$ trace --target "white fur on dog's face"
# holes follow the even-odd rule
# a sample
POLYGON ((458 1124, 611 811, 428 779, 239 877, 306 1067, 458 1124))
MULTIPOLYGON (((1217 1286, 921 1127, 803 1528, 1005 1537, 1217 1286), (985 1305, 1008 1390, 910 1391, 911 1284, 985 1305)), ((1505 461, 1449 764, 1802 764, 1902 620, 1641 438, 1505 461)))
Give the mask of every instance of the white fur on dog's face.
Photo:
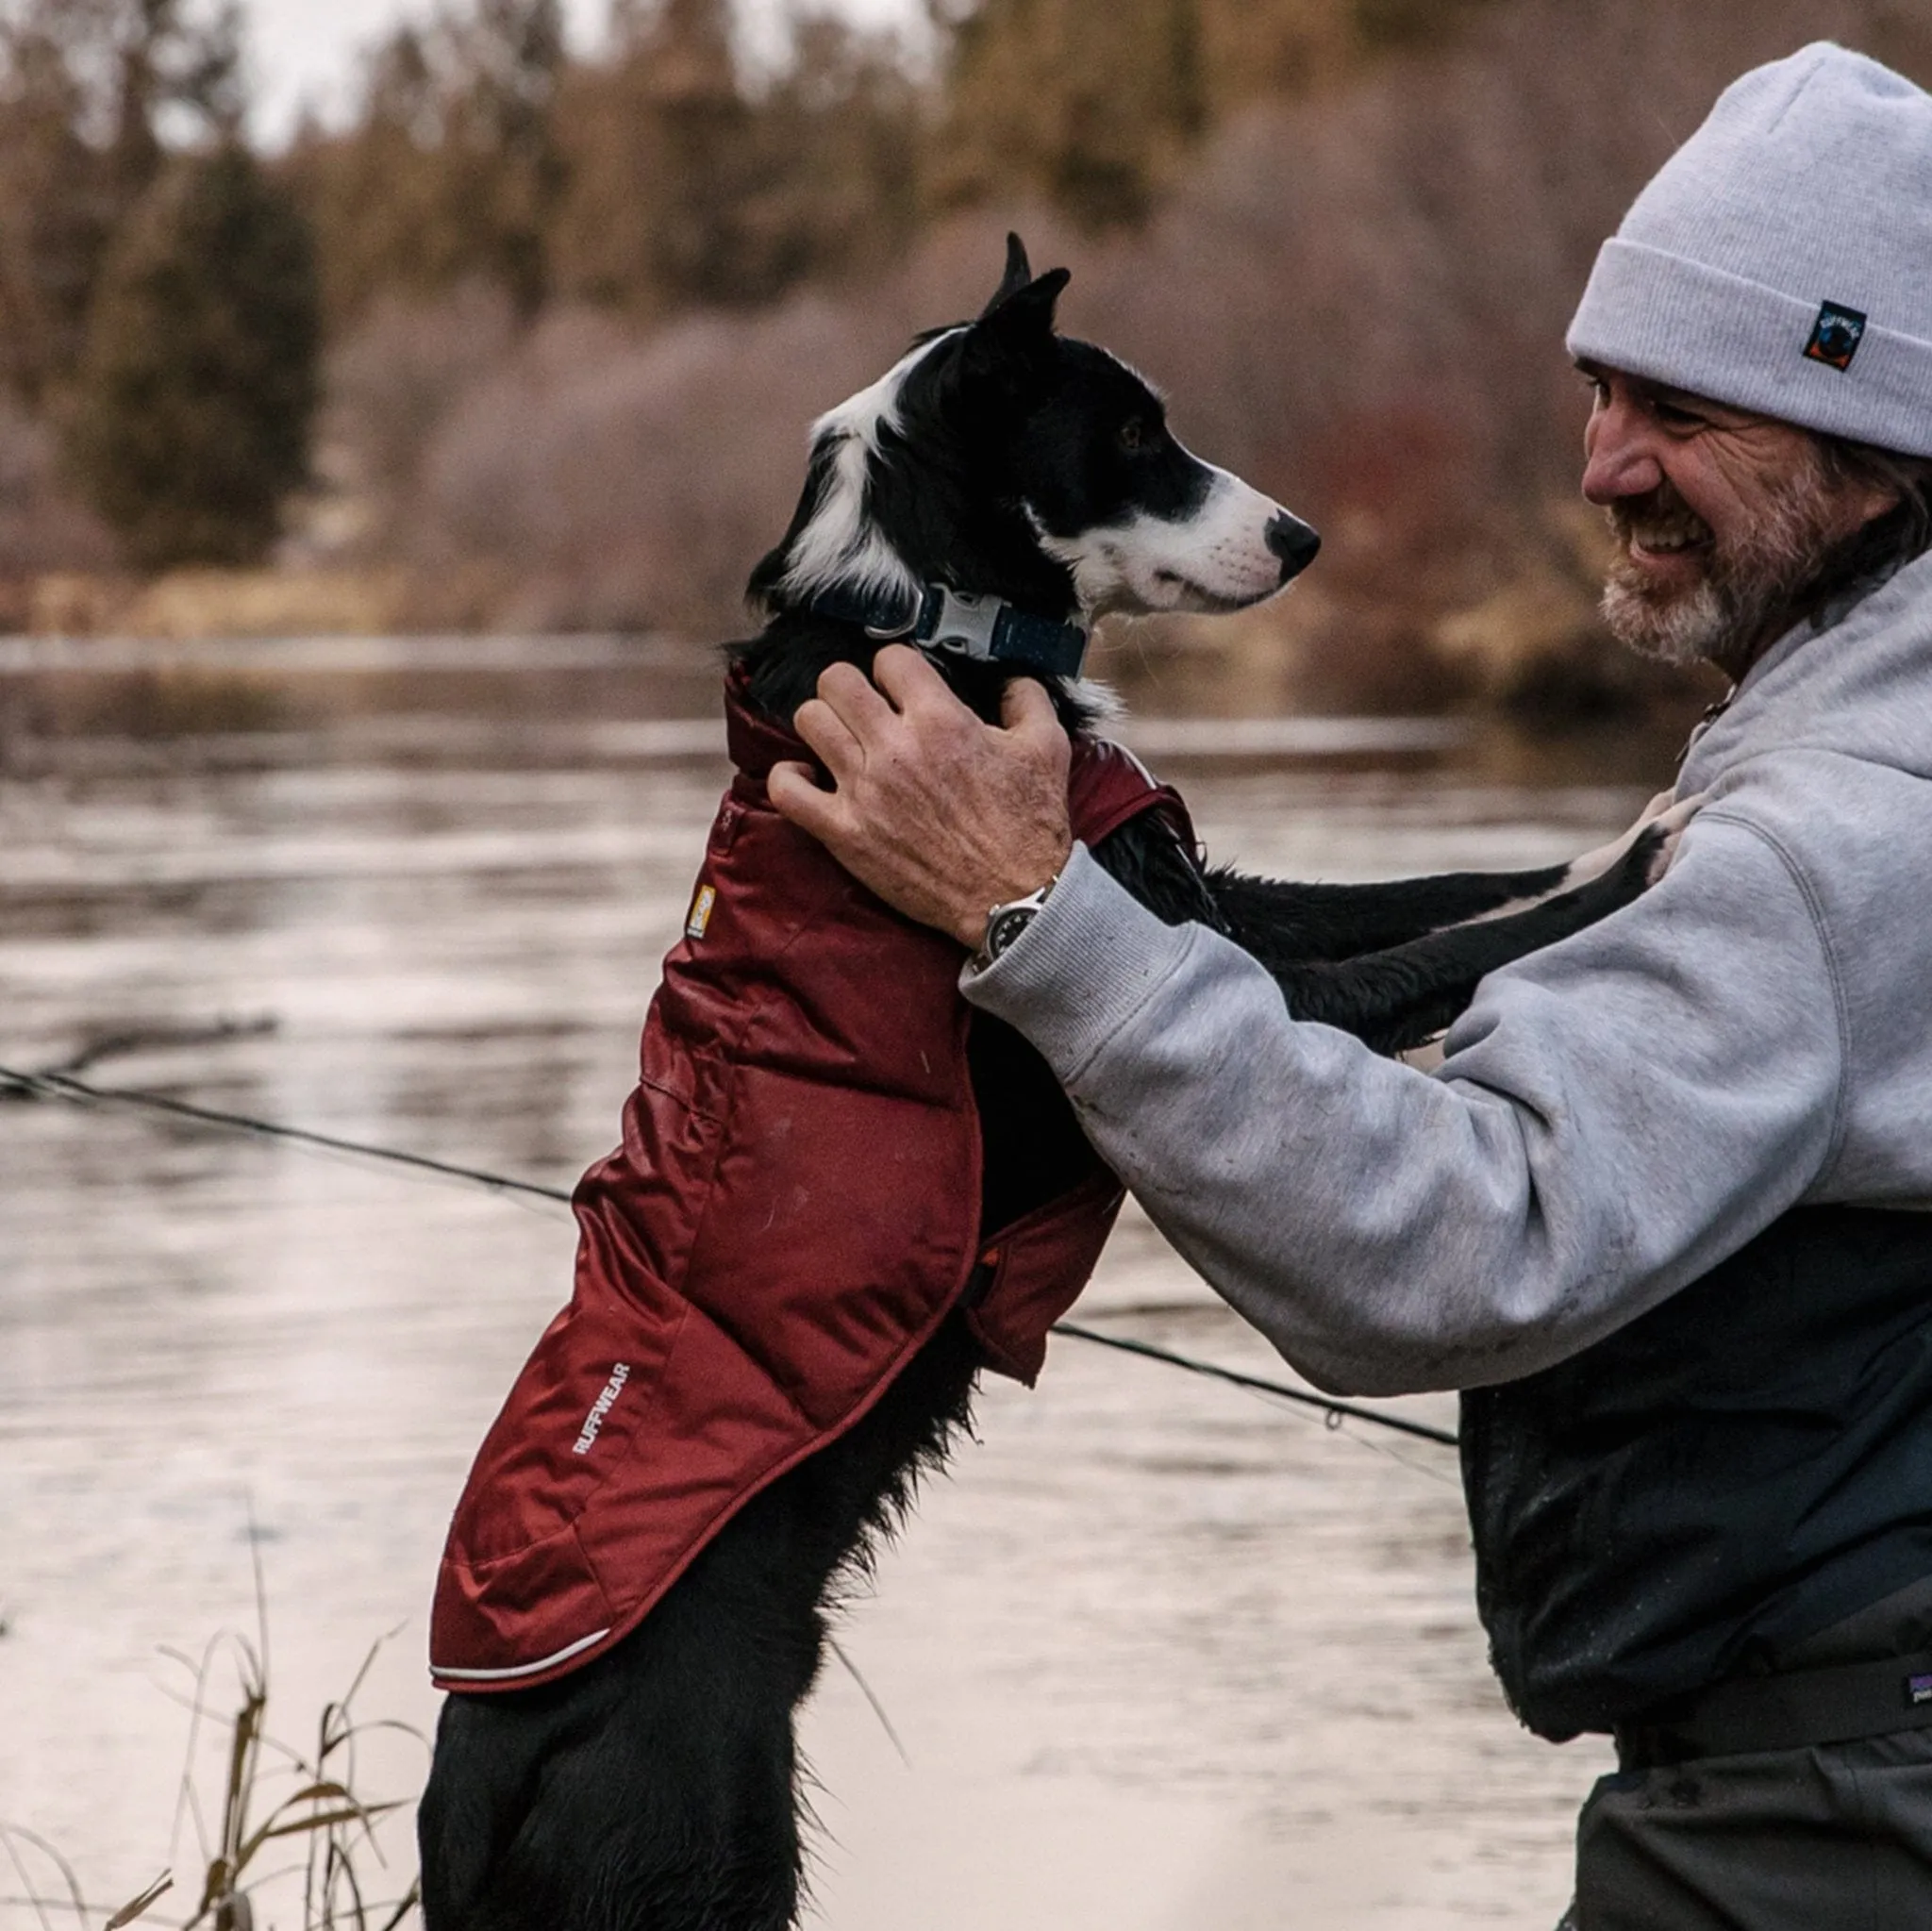
POLYGON ((1230 473, 1203 462, 1211 482, 1197 510, 1179 520, 1168 520, 1142 512, 1124 523, 1057 538, 1035 522, 1043 550, 1071 569, 1083 609, 1092 618, 1108 613, 1228 612, 1259 603, 1283 588, 1282 558, 1267 542, 1269 525, 1284 514, 1282 507, 1230 473))

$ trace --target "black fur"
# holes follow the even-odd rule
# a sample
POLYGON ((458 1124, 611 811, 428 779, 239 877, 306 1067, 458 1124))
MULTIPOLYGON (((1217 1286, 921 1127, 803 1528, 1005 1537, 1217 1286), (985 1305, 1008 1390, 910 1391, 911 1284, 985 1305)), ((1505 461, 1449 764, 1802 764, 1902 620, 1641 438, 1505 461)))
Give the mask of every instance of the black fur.
MULTIPOLYGON (((727 1525, 635 1633, 604 1656, 547 1689, 448 1699, 420 1819, 427 1931, 785 1931, 795 1920, 801 1882, 800 1794, 792 1714, 817 1674, 840 1579, 864 1568, 905 1512, 920 1471, 938 1464, 967 1415, 978 1358, 962 1320, 955 1314, 858 1426, 757 1497, 727 1525)), ((984 317, 916 368, 875 464, 865 509, 916 574, 1064 620, 1078 615, 1071 574, 1043 551, 1022 504, 1059 535, 1108 524, 1132 508, 1178 518, 1200 500, 1202 468, 1168 435, 1158 397, 1101 350, 1054 336, 1051 311, 1065 274, 1033 279, 1015 241, 1005 280, 984 317)), ((1250 950, 1277 978, 1292 1013, 1343 1027, 1386 1051, 1420 1042, 1448 1024, 1487 972, 1581 928, 1641 891, 1653 841, 1594 884, 1510 915, 1462 923, 1557 887, 1563 871, 1452 876, 1366 887, 1283 884, 1205 869, 1158 822, 1141 818, 1105 841, 1094 856, 1163 920, 1204 922, 1250 950)), ((1014 1031, 978 1014, 970 1047, 986 1154, 980 1224, 988 1236, 1062 1190, 1081 1173, 1085 1147, 1070 1106, 1044 1063, 1014 1031)), ((802 611, 784 591, 787 558, 828 486, 829 458, 819 451, 788 539, 757 568, 751 587, 771 619, 757 638, 733 649, 759 707, 787 722, 831 661, 868 663, 878 646, 857 628, 802 611)), ((945 657, 940 667, 982 717, 996 717, 1004 673, 945 657)), ((1059 686, 1054 699, 1070 730, 1093 721, 1076 691, 1059 686)))

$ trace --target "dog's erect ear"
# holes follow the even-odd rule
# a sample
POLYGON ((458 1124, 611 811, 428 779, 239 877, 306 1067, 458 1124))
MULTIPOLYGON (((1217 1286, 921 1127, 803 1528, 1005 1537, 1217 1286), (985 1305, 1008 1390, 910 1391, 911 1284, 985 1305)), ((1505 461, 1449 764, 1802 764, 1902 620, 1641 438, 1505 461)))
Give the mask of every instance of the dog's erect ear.
POLYGON ((1046 365, 1054 335, 1056 303, 1072 276, 1067 269, 1057 269, 1038 277, 1032 276, 1024 245, 1016 235, 1010 235, 1007 272, 999 290, 981 316, 965 329, 945 388, 954 397, 984 392, 980 385, 989 380, 1015 394, 1026 391, 1046 365))
POLYGON ((971 370, 995 363, 1009 365, 1041 360, 1054 335, 1056 303, 1071 278, 1071 271, 1060 267, 1036 278, 1027 277, 1015 290, 999 297, 967 331, 963 354, 964 365, 971 370))
POLYGON ((1071 270, 1057 268, 1036 278, 1032 274, 1024 243, 1017 234, 1009 233, 1007 269, 1000 286, 974 325, 973 334, 1003 326, 1022 333, 1052 334, 1054 308, 1061 292, 1071 279, 1071 270))
POLYGON ((1033 279, 996 305, 974 326, 979 328, 995 327, 1007 323, 1050 335, 1053 331, 1055 311, 1058 297, 1071 280, 1071 270, 1058 267, 1033 279))
POLYGON ((1008 238, 1008 255, 1003 279, 982 313, 988 315, 1029 284, 1033 278, 1024 244, 1017 233, 1009 232, 1008 238))

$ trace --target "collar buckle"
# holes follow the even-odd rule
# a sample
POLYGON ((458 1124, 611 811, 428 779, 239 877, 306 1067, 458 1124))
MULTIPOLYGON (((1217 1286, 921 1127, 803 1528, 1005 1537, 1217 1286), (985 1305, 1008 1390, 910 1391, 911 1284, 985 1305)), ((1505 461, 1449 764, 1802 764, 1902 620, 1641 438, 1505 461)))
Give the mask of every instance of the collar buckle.
POLYGON ((823 616, 858 625, 873 641, 906 641, 925 649, 960 656, 977 661, 1009 664, 1037 675, 1079 676, 1089 638, 1082 627, 1026 613, 994 594, 961 592, 942 584, 927 583, 921 591, 886 589, 859 591, 833 586, 808 598, 807 608, 823 616))
POLYGON ((941 585, 929 586, 913 636, 930 647, 991 662, 995 656, 995 642, 1002 615, 1009 606, 993 595, 960 592, 941 585))
POLYGON ((1089 634, 1080 626, 1029 614, 995 595, 959 592, 942 585, 928 585, 918 624, 909 640, 926 648, 961 655, 971 659, 1012 666, 1037 676, 1078 677, 1081 674, 1089 634))

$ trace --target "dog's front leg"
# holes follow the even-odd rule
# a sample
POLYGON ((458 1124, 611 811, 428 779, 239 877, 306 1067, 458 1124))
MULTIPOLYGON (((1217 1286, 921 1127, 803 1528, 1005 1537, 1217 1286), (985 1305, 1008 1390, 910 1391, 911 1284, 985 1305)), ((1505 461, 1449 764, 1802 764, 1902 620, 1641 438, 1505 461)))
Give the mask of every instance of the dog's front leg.
POLYGON ((1568 864, 1514 873, 1462 873, 1366 884, 1299 883, 1254 878, 1228 868, 1209 872, 1205 880, 1225 931, 1273 968, 1320 960, 1346 960, 1407 944, 1430 934, 1485 921, 1507 919, 1591 884, 1614 872, 1647 830, 1657 826, 1661 840, 1653 870, 1657 877, 1667 868, 1681 831, 1702 801, 1701 795, 1679 803, 1660 793, 1625 833, 1568 864))
MULTIPOLYGON (((1579 857, 1564 869, 1560 883, 1547 896, 1576 890, 1608 874, 1624 859, 1641 837, 1656 826, 1661 836, 1649 882, 1654 883, 1668 871, 1683 830, 1704 802, 1705 794, 1699 792, 1679 802, 1673 791, 1656 793, 1636 820, 1621 836, 1579 857)), ((1520 905, 1507 909, 1525 908, 1520 905)))
POLYGON ((1266 960, 1294 1017, 1326 1024, 1352 1033, 1380 1052, 1395 1053, 1418 1046, 1444 1030, 1466 1007, 1482 976, 1516 959, 1574 934, 1638 898, 1668 862, 1672 831, 1660 821, 1646 827, 1615 869, 1572 891, 1564 892, 1509 915, 1453 926, 1383 952, 1341 961, 1274 962, 1266 960))

